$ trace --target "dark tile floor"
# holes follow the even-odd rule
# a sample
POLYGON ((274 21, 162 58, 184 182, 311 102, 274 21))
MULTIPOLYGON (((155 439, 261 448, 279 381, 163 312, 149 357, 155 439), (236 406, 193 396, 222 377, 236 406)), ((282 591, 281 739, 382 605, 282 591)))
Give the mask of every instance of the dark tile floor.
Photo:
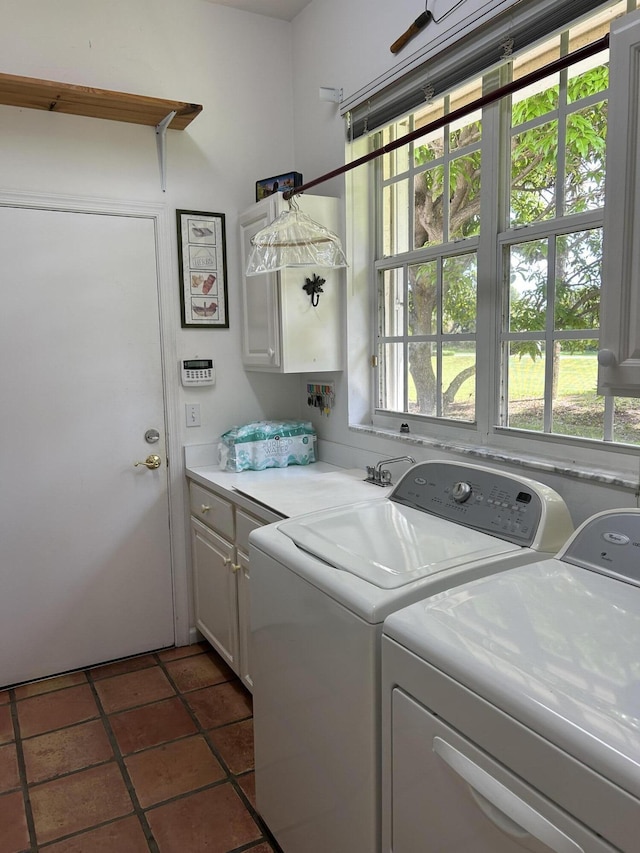
POLYGON ((253 736, 251 696, 235 675, 206 643, 149 654, 0 691, 0 853, 232 853, 271 853, 278 850, 254 809, 253 736))

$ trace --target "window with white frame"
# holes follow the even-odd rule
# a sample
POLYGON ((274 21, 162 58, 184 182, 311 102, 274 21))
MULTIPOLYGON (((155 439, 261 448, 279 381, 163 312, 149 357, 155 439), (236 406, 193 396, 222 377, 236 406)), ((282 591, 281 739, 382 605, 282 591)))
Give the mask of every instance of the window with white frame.
MULTIPOLYGON (((378 160, 377 355, 376 410, 380 415, 401 416, 486 432, 498 429, 532 437, 544 435, 639 445, 640 412, 634 399, 597 396, 596 388, 608 95, 608 51, 603 51, 395 149, 378 160)), ((471 80, 379 131, 379 144, 388 144, 453 112, 503 83, 516 80, 608 32, 610 20, 636 6, 624 0, 596 13, 523 52, 485 76, 471 80)))

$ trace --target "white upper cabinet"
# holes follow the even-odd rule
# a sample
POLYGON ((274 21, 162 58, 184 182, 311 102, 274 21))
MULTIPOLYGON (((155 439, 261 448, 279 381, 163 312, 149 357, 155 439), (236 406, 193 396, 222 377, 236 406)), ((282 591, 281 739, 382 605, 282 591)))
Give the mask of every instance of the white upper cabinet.
MULTIPOLYGON (((242 272, 242 343, 244 368, 250 370, 283 373, 295 373, 343 370, 344 270, 292 269, 246 277, 244 273, 250 252, 252 236, 272 221, 288 206, 279 192, 256 203, 239 217, 242 272), (312 306, 310 297, 303 289, 307 279, 312 279, 314 274, 325 279, 317 306, 312 306)), ((335 232, 339 232, 338 199, 304 194, 298 201, 301 211, 335 232)))
POLYGON ((604 222, 604 243, 598 388, 600 393, 622 396, 640 396, 640 127, 640 12, 633 12, 612 23, 610 47, 610 93, 608 126, 606 204, 604 222))

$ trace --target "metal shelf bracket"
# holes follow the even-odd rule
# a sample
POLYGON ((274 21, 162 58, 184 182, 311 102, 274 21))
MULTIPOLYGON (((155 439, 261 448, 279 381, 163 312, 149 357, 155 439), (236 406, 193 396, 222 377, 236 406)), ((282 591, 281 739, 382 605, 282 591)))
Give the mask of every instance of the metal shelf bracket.
POLYGON ((166 131, 173 118, 177 115, 175 110, 171 112, 155 126, 156 139, 161 178, 161 186, 162 192, 166 192, 166 131))

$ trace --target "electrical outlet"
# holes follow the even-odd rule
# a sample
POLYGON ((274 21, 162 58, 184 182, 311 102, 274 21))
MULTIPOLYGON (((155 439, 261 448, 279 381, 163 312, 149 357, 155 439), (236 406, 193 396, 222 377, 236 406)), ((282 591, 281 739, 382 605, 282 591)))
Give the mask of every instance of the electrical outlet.
POLYGON ((186 418, 186 427, 198 427, 201 425, 200 404, 185 404, 186 418))

